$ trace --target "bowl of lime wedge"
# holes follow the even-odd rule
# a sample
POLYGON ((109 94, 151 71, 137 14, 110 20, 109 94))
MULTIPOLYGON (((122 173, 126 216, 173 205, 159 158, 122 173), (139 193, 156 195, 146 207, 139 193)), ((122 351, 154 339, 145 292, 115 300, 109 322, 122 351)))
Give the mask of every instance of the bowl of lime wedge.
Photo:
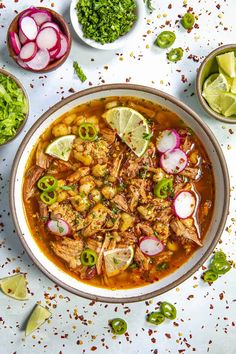
POLYGON ((215 118, 223 122, 236 124, 236 44, 230 44, 219 47, 209 54, 202 63, 197 74, 196 85, 196 91, 200 102, 206 112, 215 118))

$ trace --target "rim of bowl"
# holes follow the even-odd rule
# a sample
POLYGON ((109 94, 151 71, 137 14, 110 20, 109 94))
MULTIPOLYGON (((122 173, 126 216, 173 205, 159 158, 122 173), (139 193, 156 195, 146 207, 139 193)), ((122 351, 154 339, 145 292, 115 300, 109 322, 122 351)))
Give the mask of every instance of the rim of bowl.
POLYGON ((233 118, 227 118, 211 109, 203 97, 201 93, 202 89, 200 81, 203 73, 204 68, 208 61, 212 59, 218 54, 222 51, 229 50, 231 49, 236 51, 236 44, 228 44, 219 47, 215 49, 207 55, 201 64, 198 70, 196 80, 196 90, 197 96, 202 106, 207 113, 211 116, 220 121, 225 123, 236 124, 236 118, 232 119, 233 118))
POLYGON ((89 38, 84 38, 82 28, 79 22, 75 11, 75 7, 79 0, 72 0, 70 6, 70 17, 72 26, 75 32, 82 41, 89 46, 97 49, 104 50, 116 50, 121 48, 125 46, 128 40, 132 40, 132 38, 137 32, 141 32, 142 25, 144 21, 145 9, 145 4, 139 0, 135 0, 137 8, 137 13, 138 17, 129 32, 122 36, 116 39, 114 42, 102 44, 101 43, 89 38))
POLYGON ((18 150, 14 160, 10 178, 10 202, 11 212, 18 236, 22 242, 23 246, 30 257, 38 267, 47 277, 60 286, 70 292, 87 299, 109 303, 128 303, 146 300, 164 293, 172 289, 180 284, 194 274, 210 255, 216 246, 224 229, 228 213, 230 197, 230 189, 229 176, 226 162, 219 143, 210 129, 192 109, 176 98, 166 93, 159 90, 141 85, 127 84, 107 84, 83 90, 72 95, 57 103, 41 116, 30 129, 24 138, 18 150), (53 113, 66 104, 78 98, 91 94, 99 92, 117 90, 123 90, 121 89, 139 91, 152 94, 174 103, 195 119, 208 136, 212 143, 215 149, 221 165, 224 178, 224 184, 226 193, 224 195, 224 203, 225 207, 216 233, 210 245, 201 258, 193 267, 177 280, 161 289, 156 290, 147 294, 125 298, 116 298, 101 296, 96 296, 87 292, 83 292, 68 285, 49 272, 40 262, 32 252, 22 234, 16 214, 16 206, 14 203, 14 187, 16 179, 16 174, 21 156, 24 149, 30 138, 40 125, 46 119, 53 113))
POLYGON ((30 109, 29 102, 29 98, 26 90, 19 80, 14 75, 9 72, 5 70, 0 68, 0 74, 2 74, 11 77, 21 89, 23 92, 25 96, 27 102, 28 108, 28 110, 25 116, 25 118, 20 126, 17 130, 15 135, 11 138, 2 144, 0 144, 0 147, 6 145, 15 139, 20 133, 23 129, 25 125, 28 118, 30 109))
POLYGON ((61 66, 67 59, 70 53, 71 49, 72 42, 71 33, 68 25, 62 16, 62 15, 55 11, 47 7, 35 6, 36 9, 39 9, 46 10, 51 13, 51 14, 60 25, 60 26, 64 27, 63 29, 63 33, 67 36, 68 42, 68 50, 66 54, 61 58, 56 61, 49 63, 49 64, 45 69, 39 70, 35 70, 28 68, 24 68, 20 65, 18 64, 17 60, 18 56, 15 54, 10 42, 10 30, 12 26, 17 20, 18 23, 18 20, 22 14, 26 9, 22 11, 14 17, 9 26, 7 32, 7 43, 8 51, 10 56, 19 67, 24 70, 35 73, 46 73, 55 70, 61 66))

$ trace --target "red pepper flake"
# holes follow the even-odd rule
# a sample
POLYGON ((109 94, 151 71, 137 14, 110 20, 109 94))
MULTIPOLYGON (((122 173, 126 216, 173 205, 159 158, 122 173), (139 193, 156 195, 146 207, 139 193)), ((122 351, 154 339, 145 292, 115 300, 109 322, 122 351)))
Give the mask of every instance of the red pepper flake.
POLYGON ((74 88, 70 88, 68 91, 68 92, 73 93, 75 92, 75 89, 74 88))
POLYGON ((148 335, 151 336, 153 332, 153 330, 149 329, 148 331, 148 335))
POLYGON ((172 8, 172 4, 169 4, 168 7, 168 9, 171 9, 172 8))
POLYGON ((221 293, 219 295, 220 300, 223 300, 224 299, 224 295, 225 294, 221 293))
POLYGON ((0 3, 0 9, 6 8, 6 6, 2 3, 0 3))
POLYGON ((194 297, 194 295, 190 295, 186 298, 189 300, 193 299, 194 297))
POLYGON ((91 351, 96 351, 97 349, 97 347, 96 346, 92 346, 91 349, 91 351))
POLYGON ((220 4, 217 4, 216 7, 218 10, 222 7, 221 6, 220 4))
POLYGON ((167 333, 165 333, 165 335, 169 340, 171 338, 171 334, 167 333))
POLYGON ((184 84, 185 83, 188 81, 186 77, 184 76, 186 75, 181 75, 181 80, 184 84))
POLYGON ((156 339, 154 337, 152 338, 151 339, 152 343, 156 343, 156 339))

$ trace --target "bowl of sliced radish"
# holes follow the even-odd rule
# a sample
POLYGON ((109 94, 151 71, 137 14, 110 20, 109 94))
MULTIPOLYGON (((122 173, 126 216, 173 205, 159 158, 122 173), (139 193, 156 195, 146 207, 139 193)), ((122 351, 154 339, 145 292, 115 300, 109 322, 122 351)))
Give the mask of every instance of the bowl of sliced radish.
POLYGON ((54 70, 64 63, 70 53, 71 45, 71 36, 69 28, 63 17, 51 9, 43 7, 30 7, 23 11, 15 17, 9 27, 7 35, 7 44, 10 55, 16 62, 23 69, 35 72, 48 72, 54 70))

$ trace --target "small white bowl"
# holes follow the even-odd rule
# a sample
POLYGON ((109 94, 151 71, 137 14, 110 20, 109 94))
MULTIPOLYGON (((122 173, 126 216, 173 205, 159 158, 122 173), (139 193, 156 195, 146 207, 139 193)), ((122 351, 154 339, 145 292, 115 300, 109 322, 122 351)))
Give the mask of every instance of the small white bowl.
POLYGON ((118 39, 111 43, 102 44, 91 39, 85 38, 83 34, 82 27, 79 22, 75 8, 79 0, 72 0, 70 7, 70 13, 71 23, 75 31, 81 40, 90 46, 98 49, 109 50, 113 50, 121 48, 125 46, 129 42, 131 43, 135 37, 137 37, 139 33, 141 33, 143 26, 145 14, 145 5, 142 0, 136 1, 136 11, 137 19, 128 33, 118 38, 118 39))

